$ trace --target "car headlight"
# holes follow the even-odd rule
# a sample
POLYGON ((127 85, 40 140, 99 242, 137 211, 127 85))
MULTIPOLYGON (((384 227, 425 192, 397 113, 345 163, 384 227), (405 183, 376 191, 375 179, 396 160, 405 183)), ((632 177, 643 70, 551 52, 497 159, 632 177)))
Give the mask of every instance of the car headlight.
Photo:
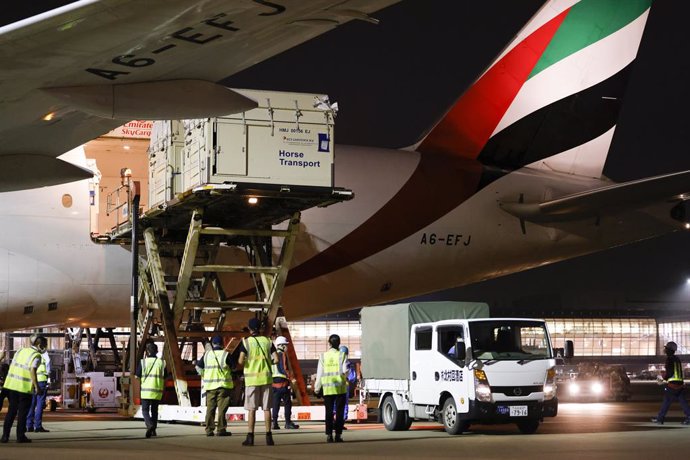
POLYGON ((575 395, 579 394, 580 390, 579 384, 572 382, 569 384, 569 392, 571 395, 575 395))
POLYGON ((553 399, 556 395, 556 391, 557 387, 556 382, 556 373, 555 368, 551 368, 547 370, 546 379, 543 389, 544 395, 544 399, 547 400, 553 399))
POLYGON ((483 402, 490 402, 492 398, 490 386, 488 380, 484 371, 476 369, 474 370, 475 394, 476 400, 483 402))
POLYGON ((599 382, 593 382, 591 386, 591 389, 593 393, 598 395, 603 393, 604 389, 603 385, 599 382))

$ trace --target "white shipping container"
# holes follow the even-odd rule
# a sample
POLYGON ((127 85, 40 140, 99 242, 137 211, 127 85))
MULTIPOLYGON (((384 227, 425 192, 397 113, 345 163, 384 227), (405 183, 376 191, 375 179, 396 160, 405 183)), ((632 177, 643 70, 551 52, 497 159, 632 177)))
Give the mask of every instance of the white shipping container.
POLYGON ((152 207, 163 203, 176 194, 207 184, 246 183, 282 186, 333 187, 334 135, 334 112, 328 105, 318 102, 328 99, 322 95, 251 90, 234 90, 258 102, 258 107, 249 111, 225 117, 181 121, 184 138, 183 147, 179 143, 180 139, 172 134, 174 126, 160 129, 161 135, 152 135, 151 152, 159 152, 165 148, 167 153, 151 159, 157 171, 150 174, 157 182, 151 187, 150 202, 152 207), (181 173, 180 183, 169 186, 171 171, 181 173), (162 161, 165 156, 167 174, 157 161, 162 161))
POLYGON ((154 122, 152 130, 148 152, 149 158, 149 203, 152 208, 168 201, 174 197, 174 193, 179 193, 182 188, 182 160, 184 144, 184 128, 181 122, 168 120, 154 122))

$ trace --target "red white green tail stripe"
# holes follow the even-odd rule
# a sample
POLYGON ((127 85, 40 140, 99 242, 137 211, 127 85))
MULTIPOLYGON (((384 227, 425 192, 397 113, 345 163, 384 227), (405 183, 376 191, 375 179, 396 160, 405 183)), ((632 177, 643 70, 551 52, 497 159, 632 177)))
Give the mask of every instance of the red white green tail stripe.
MULTIPOLYGON (((536 163, 566 151, 571 154, 559 157, 559 163, 570 173, 599 176, 606 155, 591 153, 584 155, 579 147, 596 139, 597 150, 606 152, 613 132, 630 65, 635 59, 652 0, 555 0, 547 3, 481 77, 463 95, 420 145, 419 150, 426 154, 442 154, 478 159, 483 163, 510 169, 536 163), (581 94, 580 107, 573 107, 573 97, 581 94)), ((558 162, 552 160, 551 169, 558 162)))

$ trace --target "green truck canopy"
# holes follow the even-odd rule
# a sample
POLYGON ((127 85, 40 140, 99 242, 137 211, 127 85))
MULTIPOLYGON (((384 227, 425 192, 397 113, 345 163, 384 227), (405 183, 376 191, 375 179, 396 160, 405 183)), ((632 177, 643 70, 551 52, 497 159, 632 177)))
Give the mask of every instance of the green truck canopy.
POLYGON ((455 319, 489 318, 489 304, 476 302, 415 302, 390 305, 363 307, 360 314, 362 328, 361 347, 362 374, 364 378, 391 379, 409 379, 409 343, 411 326, 415 324, 433 322, 442 320, 455 319))

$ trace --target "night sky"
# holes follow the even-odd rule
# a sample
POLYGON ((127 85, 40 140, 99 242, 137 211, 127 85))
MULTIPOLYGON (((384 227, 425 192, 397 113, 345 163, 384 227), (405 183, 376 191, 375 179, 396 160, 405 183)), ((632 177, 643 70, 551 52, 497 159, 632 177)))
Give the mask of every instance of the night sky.
POLYGON ((404 1, 372 15, 381 21, 379 25, 354 20, 332 31, 224 81, 227 86, 328 93, 341 107, 336 123, 336 143, 398 148, 412 145, 434 124, 511 39, 543 1, 452 1, 426 0, 422 1, 404 1))

